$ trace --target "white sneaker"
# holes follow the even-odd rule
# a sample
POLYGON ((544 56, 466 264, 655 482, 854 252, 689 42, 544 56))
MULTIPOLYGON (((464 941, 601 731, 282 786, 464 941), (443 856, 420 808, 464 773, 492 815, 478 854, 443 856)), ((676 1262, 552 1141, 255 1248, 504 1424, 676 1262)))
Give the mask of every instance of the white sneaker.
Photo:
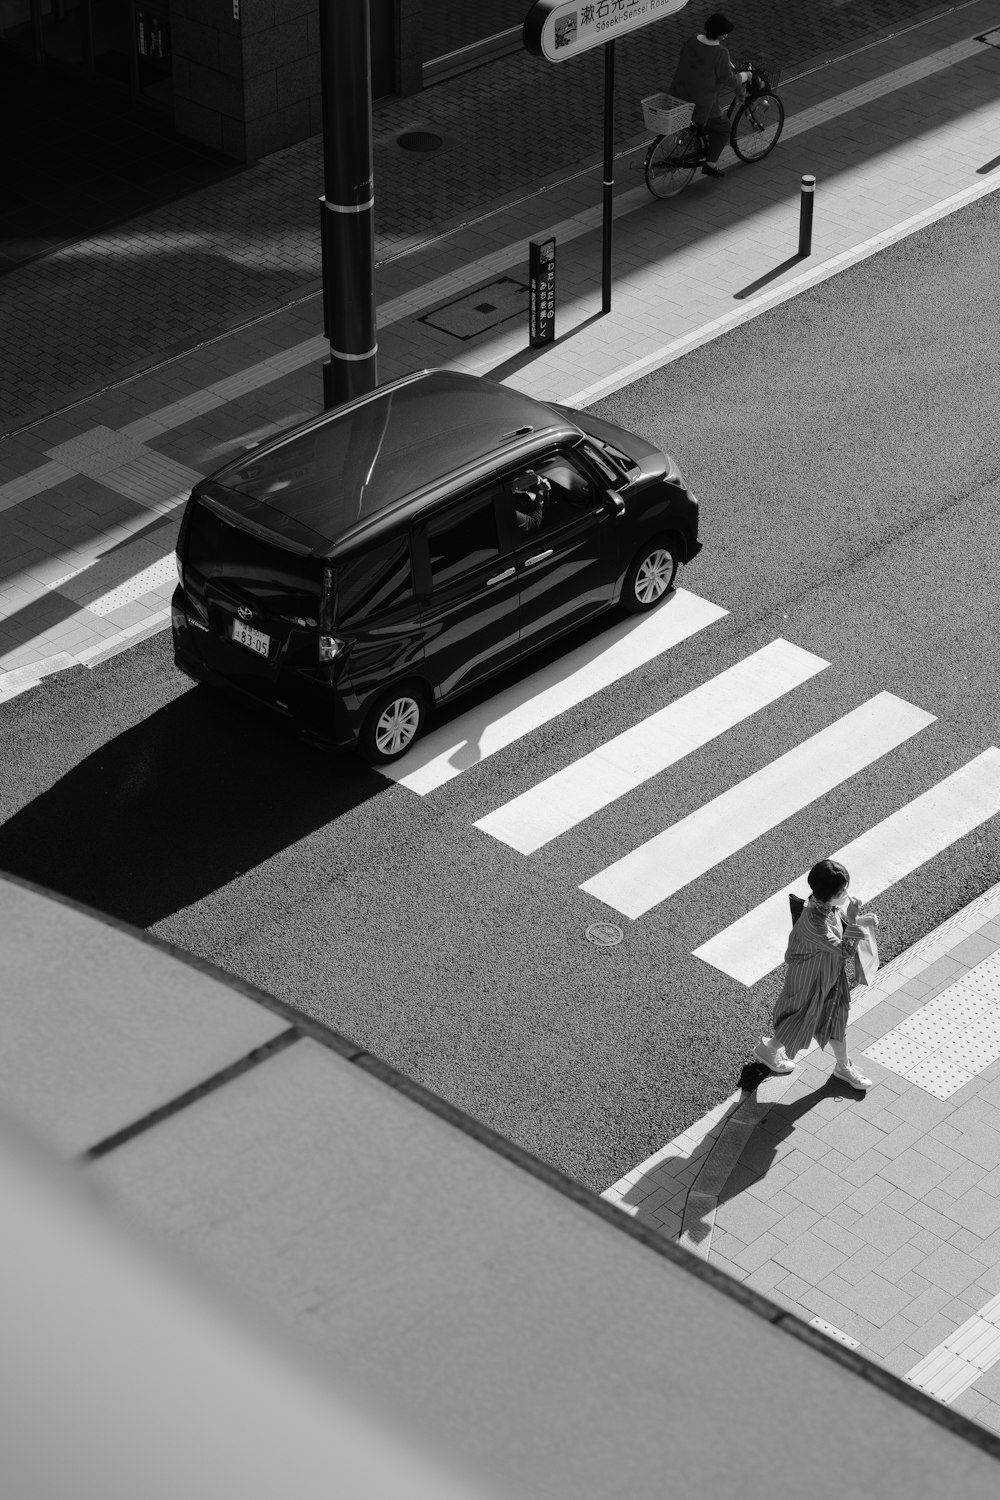
POLYGON ((872 1086, 872 1080, 864 1075, 849 1059, 845 1064, 837 1060, 832 1074, 859 1090, 864 1091, 872 1086))
POLYGON ((790 1060, 782 1047, 775 1048, 763 1037, 755 1048, 754 1057, 768 1068, 774 1074, 789 1074, 795 1070, 795 1063, 790 1060))

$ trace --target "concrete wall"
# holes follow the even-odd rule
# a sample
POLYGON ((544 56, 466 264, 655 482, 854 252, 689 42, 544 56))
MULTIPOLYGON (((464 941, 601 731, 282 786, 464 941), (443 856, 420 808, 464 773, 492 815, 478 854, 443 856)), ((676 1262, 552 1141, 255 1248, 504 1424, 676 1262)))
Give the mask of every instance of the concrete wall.
MULTIPOLYGON (((1000 1485, 1000 1441, 632 1220, 288 1007, 140 935, 18 882, 0 878, 0 1105, 45 1141, 50 1156, 77 1159, 76 1181, 94 1189, 83 1255, 55 1223, 72 1183, 41 1183, 35 1204, 23 1169, 0 1148, 0 1310, 10 1391, 0 1410, 0 1444, 22 1467, 11 1494, 41 1500, 69 1491, 49 1477, 55 1454, 81 1452, 82 1433, 110 1465, 128 1460, 128 1470, 86 1490, 104 1499, 203 1492, 186 1477, 192 1433, 206 1473, 222 1473, 238 1417, 254 1454, 270 1434, 281 1449, 281 1410, 263 1434, 260 1398, 235 1389, 225 1355, 235 1341, 256 1339, 255 1308, 316 1361, 315 1398, 339 1422, 339 1400, 365 1412, 365 1443, 401 1452, 419 1432, 431 1462, 444 1462, 471 1489, 524 1500, 658 1500, 675 1495, 785 1500, 904 1495, 910 1500, 994 1500, 1000 1485), (166 1316, 155 1334, 140 1317, 151 1300, 118 1270, 125 1212, 149 1245, 125 1248, 160 1265, 166 1316), (192 1315, 169 1308, 186 1298, 169 1263, 182 1253, 219 1302, 192 1315), (45 1443, 25 1443, 30 1400, 45 1443), (133 1327, 147 1358, 118 1354, 133 1327), (177 1460, 158 1489, 164 1453, 177 1460)), ((279 1352, 256 1348, 253 1375, 283 1380, 279 1352)), ((336 1487, 343 1497, 381 1494, 362 1481, 336 1487)), ((288 1494, 313 1494, 289 1475, 288 1494)))

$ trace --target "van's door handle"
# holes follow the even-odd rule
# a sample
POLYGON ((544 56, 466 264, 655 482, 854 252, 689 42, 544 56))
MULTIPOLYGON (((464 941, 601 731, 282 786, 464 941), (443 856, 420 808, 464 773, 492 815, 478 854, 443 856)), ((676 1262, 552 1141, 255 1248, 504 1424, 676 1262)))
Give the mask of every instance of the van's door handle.
POLYGON ((551 548, 526 560, 524 566, 528 567, 553 555, 553 549, 551 548))
POLYGON ((487 581, 487 586, 491 586, 514 576, 517 569, 513 566, 505 571, 487 581))

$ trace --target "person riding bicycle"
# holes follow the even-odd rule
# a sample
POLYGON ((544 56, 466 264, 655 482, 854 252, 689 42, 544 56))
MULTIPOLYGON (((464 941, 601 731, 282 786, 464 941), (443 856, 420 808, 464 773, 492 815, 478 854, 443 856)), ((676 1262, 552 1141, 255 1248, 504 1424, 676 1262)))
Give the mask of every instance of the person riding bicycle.
POLYGON ((721 178, 725 172, 715 165, 729 139, 730 125, 720 108, 720 95, 734 90, 741 103, 745 96, 743 85, 751 75, 734 71, 728 50, 721 42, 734 30, 734 24, 720 13, 713 13, 704 21, 704 31, 686 41, 681 50, 675 75, 667 91, 674 97, 695 104, 692 123, 699 128, 706 143, 706 160, 701 167, 702 174, 721 178))

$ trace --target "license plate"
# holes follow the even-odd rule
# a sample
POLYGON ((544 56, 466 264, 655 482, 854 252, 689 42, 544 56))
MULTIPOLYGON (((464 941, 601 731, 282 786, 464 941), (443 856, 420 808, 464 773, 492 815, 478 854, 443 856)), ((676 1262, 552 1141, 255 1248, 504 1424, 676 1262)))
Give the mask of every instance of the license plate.
POLYGON ((232 627, 232 639, 236 642, 242 644, 261 656, 267 658, 269 651, 270 639, 268 635, 245 624, 238 620, 234 620, 232 627))

